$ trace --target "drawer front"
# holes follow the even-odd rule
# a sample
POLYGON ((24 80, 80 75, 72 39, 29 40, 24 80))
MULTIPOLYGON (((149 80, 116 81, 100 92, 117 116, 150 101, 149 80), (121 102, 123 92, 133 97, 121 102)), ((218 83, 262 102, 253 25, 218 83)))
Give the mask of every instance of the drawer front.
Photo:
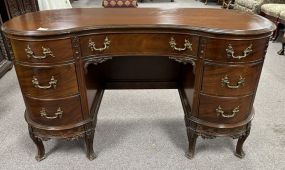
POLYGON ((259 77, 262 67, 262 63, 257 64, 247 65, 240 66, 242 65, 214 65, 206 64, 204 68, 204 73, 202 87, 202 92, 206 94, 222 96, 241 96, 254 93, 256 89, 258 83, 259 77))
POLYGON ((139 55, 165 55, 169 56, 174 55, 187 55, 196 56, 199 42, 197 36, 182 34, 174 35, 176 34, 146 34, 142 33, 132 34, 125 34, 105 34, 84 36, 80 38, 80 42, 82 51, 82 56, 98 55, 105 54, 124 55, 128 54, 139 55))
POLYGON ((65 126, 75 124, 80 122, 83 120, 82 115, 80 100, 80 96, 76 96, 74 97, 67 98, 56 100, 41 100, 33 99, 28 97, 24 97, 25 99, 26 107, 29 118, 34 122, 44 126, 65 126))
POLYGON ((49 67, 33 67, 16 64, 15 66, 18 77, 19 82, 23 93, 28 96, 39 98, 48 98, 63 97, 73 95, 78 93, 78 86, 76 76, 75 68, 74 64, 70 64, 66 65, 49 67))
POLYGON ((217 97, 204 95, 200 95, 200 100, 199 113, 198 117, 202 120, 207 121, 212 123, 225 124, 237 123, 247 119, 251 112, 251 107, 252 103, 253 95, 248 96, 244 97, 221 98, 217 97))
POLYGON ((229 62, 249 62, 261 60, 264 58, 265 52, 267 48, 268 40, 269 39, 251 40, 226 40, 208 39, 207 42, 205 53, 205 59, 208 60, 214 61, 229 62))
POLYGON ((54 40, 36 41, 32 41, 12 40, 11 38, 11 42, 16 62, 17 61, 33 63, 57 63, 66 61, 74 59, 73 58, 73 56, 71 44, 71 40, 69 39, 54 40))

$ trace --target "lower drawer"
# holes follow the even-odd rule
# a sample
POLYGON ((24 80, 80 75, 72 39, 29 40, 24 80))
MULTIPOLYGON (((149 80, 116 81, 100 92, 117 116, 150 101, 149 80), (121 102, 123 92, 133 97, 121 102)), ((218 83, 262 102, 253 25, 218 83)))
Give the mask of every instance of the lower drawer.
POLYGON ((40 100, 27 97, 24 97, 26 105, 26 110, 29 117, 29 119, 38 124, 44 126, 66 126, 79 123, 83 120, 81 107, 80 100, 80 96, 78 95, 79 96, 74 96, 72 97, 54 100, 40 100))
POLYGON ((253 95, 251 95, 243 97, 218 97, 203 95, 201 93, 200 97, 200 101, 199 112, 198 118, 205 121, 213 123, 225 124, 238 123, 247 119, 251 112, 251 107, 252 103, 253 95))

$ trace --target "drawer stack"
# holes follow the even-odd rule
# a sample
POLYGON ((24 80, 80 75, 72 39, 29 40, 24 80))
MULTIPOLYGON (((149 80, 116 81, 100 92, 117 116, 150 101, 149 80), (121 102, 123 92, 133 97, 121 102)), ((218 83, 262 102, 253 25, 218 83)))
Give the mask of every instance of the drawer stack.
POLYGON ((217 127, 224 127, 224 125, 228 125, 241 124, 239 123, 245 124, 249 122, 252 116, 251 111, 254 98, 261 71, 265 53, 265 49, 267 48, 267 39, 247 40, 232 40, 208 39, 205 49, 203 76, 199 100, 199 105, 198 118, 217 127))
POLYGON ((81 112, 81 106, 75 67, 70 39, 48 40, 38 40, 34 41, 24 40, 15 40, 11 39, 11 43, 15 57, 15 67, 26 106, 26 118, 32 124, 44 128, 42 130, 54 128, 63 129, 60 127, 76 124, 83 120, 81 112))

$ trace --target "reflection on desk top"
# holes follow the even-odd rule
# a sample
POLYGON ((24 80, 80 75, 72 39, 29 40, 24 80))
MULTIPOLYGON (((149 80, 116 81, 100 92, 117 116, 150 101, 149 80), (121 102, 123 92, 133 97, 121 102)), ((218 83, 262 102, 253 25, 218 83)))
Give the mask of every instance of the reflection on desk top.
POLYGON ((113 8, 106 9, 102 8, 76 8, 72 9, 52 10, 29 13, 14 18, 3 25, 2 28, 6 33, 16 35, 23 35, 36 36, 62 34, 85 30, 89 30, 103 28, 179 28, 184 29, 197 30, 211 33, 232 34, 261 34, 270 32, 275 29, 275 25, 270 21, 260 16, 253 14, 234 10, 193 8, 167 9, 143 8, 131 9, 121 8, 117 9, 113 8))

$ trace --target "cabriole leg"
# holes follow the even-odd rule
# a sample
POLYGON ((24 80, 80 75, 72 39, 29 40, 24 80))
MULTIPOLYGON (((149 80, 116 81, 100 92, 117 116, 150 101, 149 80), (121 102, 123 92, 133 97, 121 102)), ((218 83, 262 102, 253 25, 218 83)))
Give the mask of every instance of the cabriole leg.
POLYGON ((249 136, 250 132, 250 125, 249 123, 247 130, 245 134, 240 137, 239 137, 236 147, 235 157, 236 156, 240 158, 244 158, 245 154, 243 150, 243 145, 248 136, 249 136))
POLYGON ((37 147, 38 153, 35 158, 37 161, 40 161, 46 158, 45 151, 45 149, 43 143, 41 139, 37 137, 35 137, 32 131, 32 129, 33 128, 29 127, 29 134, 31 138, 36 145, 37 147))
POLYGON ((188 126, 187 128, 187 133, 189 144, 188 152, 186 153, 186 157, 190 159, 192 159, 194 157, 195 149, 196 142, 198 135, 194 132, 196 131, 191 130, 188 126))
POLYGON ((85 141, 87 152, 87 156, 89 160, 93 160, 97 157, 96 156, 93 149, 93 143, 94 135, 95 131, 89 131, 91 132, 86 132, 85 137, 85 141))

